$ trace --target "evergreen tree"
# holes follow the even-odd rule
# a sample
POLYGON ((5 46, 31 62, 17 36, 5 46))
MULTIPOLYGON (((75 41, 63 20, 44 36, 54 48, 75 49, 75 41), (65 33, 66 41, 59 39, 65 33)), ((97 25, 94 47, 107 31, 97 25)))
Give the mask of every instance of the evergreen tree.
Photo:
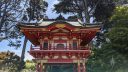
POLYGON ((20 61, 20 57, 15 54, 15 53, 9 51, 7 52, 1 52, 0 55, 0 59, 1 63, 0 61, 1 66, 0 64, 0 70, 2 66, 5 70, 9 69, 10 71, 11 72, 12 72, 13 69, 15 72, 19 71, 18 70, 18 68, 20 65, 19 66, 20 61))
POLYGON ((114 1, 112 0, 69 0, 71 1, 67 0, 58 0, 59 2, 60 3, 53 5, 55 6, 54 11, 56 11, 56 13, 62 13, 66 14, 68 13, 72 13, 76 15, 77 14, 80 19, 81 17, 81 20, 84 20, 85 19, 87 23, 87 20, 90 20, 91 17, 94 17, 95 21, 101 21, 101 22, 107 19, 111 16, 113 11, 115 7, 114 1))
POLYGON ((88 72, 119 72, 117 71, 125 72, 127 70, 128 64, 127 66, 128 60, 128 53, 127 55, 128 47, 128 37, 127 39, 128 33, 128 26, 127 22, 128 18, 128 7, 124 6, 119 6, 114 10, 114 14, 113 15, 109 20, 108 32, 106 33, 105 34, 106 39, 107 37, 106 42, 102 43, 102 47, 100 48, 95 48, 93 49, 93 53, 91 57, 89 59, 87 64, 88 66, 88 72))

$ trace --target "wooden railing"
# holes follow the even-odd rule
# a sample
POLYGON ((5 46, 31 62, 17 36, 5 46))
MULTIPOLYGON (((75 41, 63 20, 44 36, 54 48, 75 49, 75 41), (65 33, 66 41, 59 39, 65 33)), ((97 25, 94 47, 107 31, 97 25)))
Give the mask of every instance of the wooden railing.
POLYGON ((90 50, 90 48, 91 47, 87 46, 82 47, 84 46, 80 46, 76 48, 71 48, 73 47, 66 46, 63 48, 58 48, 55 46, 51 46, 47 48, 42 48, 39 46, 36 47, 31 45, 30 50, 90 50))

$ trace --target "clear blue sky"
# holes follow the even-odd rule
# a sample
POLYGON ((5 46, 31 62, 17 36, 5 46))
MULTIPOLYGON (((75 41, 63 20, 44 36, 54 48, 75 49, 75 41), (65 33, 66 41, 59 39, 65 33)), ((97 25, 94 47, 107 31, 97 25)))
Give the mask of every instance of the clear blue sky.
MULTIPOLYGON (((21 56, 21 55, 23 44, 24 37, 23 39, 22 37, 21 42, 22 40, 21 47, 17 49, 16 49, 13 47, 9 47, 8 45, 8 41, 4 41, 0 42, 0 52, 4 51, 8 51, 8 50, 12 52, 14 52, 18 55, 21 56)), ((49 5, 49 6, 46 13, 47 14, 49 18, 55 18, 59 15, 54 12, 52 12, 52 11, 54 7, 53 5, 59 2, 56 0, 47 0, 47 1, 49 5)), ((27 47, 25 55, 25 61, 27 59, 31 60, 32 58, 33 57, 29 55, 27 51, 29 51, 31 43, 29 41, 27 44, 27 47)), ((66 18, 68 15, 65 15, 66 18)))

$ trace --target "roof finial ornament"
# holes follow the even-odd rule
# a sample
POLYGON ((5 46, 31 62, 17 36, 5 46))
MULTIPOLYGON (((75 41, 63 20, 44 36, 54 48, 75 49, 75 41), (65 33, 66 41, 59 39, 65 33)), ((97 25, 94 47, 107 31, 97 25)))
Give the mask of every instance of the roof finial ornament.
POLYGON ((55 19, 58 20, 64 20, 66 19, 62 16, 61 12, 60 15, 55 19))
POLYGON ((83 25, 84 24, 79 18, 77 19, 80 24, 83 25))

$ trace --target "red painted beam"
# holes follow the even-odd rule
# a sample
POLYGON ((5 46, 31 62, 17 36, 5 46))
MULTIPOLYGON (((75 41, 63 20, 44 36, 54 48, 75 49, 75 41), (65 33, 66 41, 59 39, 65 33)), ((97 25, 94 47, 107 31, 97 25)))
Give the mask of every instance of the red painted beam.
POLYGON ((49 58, 48 63, 73 63, 73 59, 50 59, 49 58))

